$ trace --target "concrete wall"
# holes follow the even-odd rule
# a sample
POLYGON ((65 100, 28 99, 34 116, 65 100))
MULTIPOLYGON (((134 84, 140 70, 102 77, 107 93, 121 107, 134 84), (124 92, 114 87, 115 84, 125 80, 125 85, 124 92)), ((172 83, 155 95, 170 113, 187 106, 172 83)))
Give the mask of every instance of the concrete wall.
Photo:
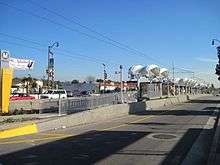
POLYGON ((51 109, 57 109, 58 111, 59 104, 59 100, 57 99, 51 99, 53 100, 47 99, 43 99, 45 100, 20 100, 10 101, 10 112, 13 112, 15 110, 34 110, 51 109))
MULTIPOLYGON (((64 127, 62 126, 68 127, 85 124, 101 122, 110 119, 118 117, 136 113, 143 112, 149 109, 156 109, 163 106, 167 106, 169 105, 182 103, 187 101, 187 97, 186 95, 182 95, 176 97, 164 99, 156 100, 151 100, 144 102, 135 102, 127 104, 121 104, 104 107, 99 108, 91 110, 84 111, 70 115, 60 117, 56 119, 41 123, 38 123, 38 127, 40 132, 41 132, 54 129, 64 127)), ((194 99, 202 96, 200 95, 196 95, 194 96, 190 96, 190 99, 194 99)))

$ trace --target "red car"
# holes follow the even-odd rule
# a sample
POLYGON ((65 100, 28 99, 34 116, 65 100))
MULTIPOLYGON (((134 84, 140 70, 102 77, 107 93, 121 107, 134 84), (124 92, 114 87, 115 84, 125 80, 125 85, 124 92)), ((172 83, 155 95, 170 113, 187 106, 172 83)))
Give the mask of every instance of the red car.
POLYGON ((32 100, 36 98, 34 96, 30 96, 27 94, 15 94, 17 95, 10 96, 10 101, 19 100, 32 100))

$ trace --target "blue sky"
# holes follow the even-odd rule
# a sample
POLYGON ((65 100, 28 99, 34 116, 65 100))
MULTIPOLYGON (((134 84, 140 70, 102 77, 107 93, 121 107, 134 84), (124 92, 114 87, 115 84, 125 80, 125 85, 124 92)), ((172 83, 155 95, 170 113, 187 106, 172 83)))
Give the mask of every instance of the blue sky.
MULTIPOLYGON (((124 72, 127 73, 127 69, 133 64, 141 64, 146 65, 160 62, 164 67, 171 66, 173 60, 176 66, 194 70, 200 78, 208 78, 213 81, 218 78, 214 74, 214 69, 217 62, 216 51, 210 44, 212 38, 220 38, 220 13, 218 8, 220 5, 220 0, 214 0, 210 1, 204 0, 186 0, 182 1, 170 0, 138 0, 134 1, 122 0, 94 0, 90 1, 86 0, 75 1, 69 0, 50 0, 46 1, 42 0, 31 0, 64 16, 77 21, 115 40, 125 44, 147 55, 146 57, 129 52, 77 33, 72 29, 92 35, 96 35, 77 25, 60 18, 40 8, 27 0, 0 0, 0 2, 3 2, 45 18, 46 17, 60 24, 65 25, 65 27, 60 26, 6 6, 0 3, 1 11, 0 18, 1 22, 0 31, 0 49, 9 49, 13 57, 34 59, 36 63, 34 70, 29 72, 25 71, 16 71, 14 76, 24 76, 30 73, 33 76, 41 78, 45 75, 45 70, 47 63, 47 46, 55 41, 60 43, 59 48, 54 49, 55 55, 56 79, 62 80, 83 79, 89 75, 93 75, 97 78, 102 76, 102 67, 101 62, 105 60, 107 67, 107 71, 111 78, 115 79, 114 71, 118 69, 118 64, 123 64, 125 68, 124 72), (31 40, 42 44, 42 46, 1 35, 5 34, 31 40), (61 53, 61 49, 68 50, 73 52, 67 56, 61 53), (78 54, 91 57, 88 59, 76 57, 78 54), (37 48, 41 50, 30 49, 24 46, 37 48), (148 56, 152 57, 156 60, 151 60, 148 56)), ((188 74, 182 74, 176 76, 191 76, 188 74)), ((123 77, 127 77, 126 73, 123 77)))

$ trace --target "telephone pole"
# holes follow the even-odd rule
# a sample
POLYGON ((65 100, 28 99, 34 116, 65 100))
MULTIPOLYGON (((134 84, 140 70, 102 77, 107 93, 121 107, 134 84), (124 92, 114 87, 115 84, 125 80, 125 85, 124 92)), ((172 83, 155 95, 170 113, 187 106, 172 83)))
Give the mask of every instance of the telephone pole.
POLYGON ((103 77, 104 89, 103 93, 105 93, 106 89, 106 84, 107 74, 106 70, 106 66, 103 62, 102 66, 103 64, 103 77))
POLYGON ((120 74, 120 92, 121 98, 121 102, 124 103, 123 89, 124 88, 123 85, 123 67, 121 64, 119 67, 120 71, 116 71, 115 74, 120 74))
POLYGON ((174 61, 172 61, 172 77, 173 81, 172 79, 173 87, 173 95, 175 95, 175 91, 176 93, 175 88, 175 70, 174 61))
POLYGON ((48 76, 48 80, 47 78, 48 84, 48 89, 50 89, 54 87, 54 76, 55 72, 54 61, 54 52, 53 54, 52 49, 54 46, 57 47, 59 46, 59 43, 57 42, 53 43, 52 45, 48 46, 48 67, 46 71, 46 72, 48 76))

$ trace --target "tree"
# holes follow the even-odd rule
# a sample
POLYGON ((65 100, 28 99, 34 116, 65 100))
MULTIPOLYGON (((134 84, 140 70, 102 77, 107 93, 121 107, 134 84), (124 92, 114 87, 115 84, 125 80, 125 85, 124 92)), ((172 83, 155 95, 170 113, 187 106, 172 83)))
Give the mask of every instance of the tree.
POLYGON ((95 77, 93 76, 87 76, 85 80, 87 81, 85 82, 91 83, 95 82, 95 77))
POLYGON ((75 79, 73 80, 72 80, 71 84, 78 84, 79 82, 80 81, 75 79))

